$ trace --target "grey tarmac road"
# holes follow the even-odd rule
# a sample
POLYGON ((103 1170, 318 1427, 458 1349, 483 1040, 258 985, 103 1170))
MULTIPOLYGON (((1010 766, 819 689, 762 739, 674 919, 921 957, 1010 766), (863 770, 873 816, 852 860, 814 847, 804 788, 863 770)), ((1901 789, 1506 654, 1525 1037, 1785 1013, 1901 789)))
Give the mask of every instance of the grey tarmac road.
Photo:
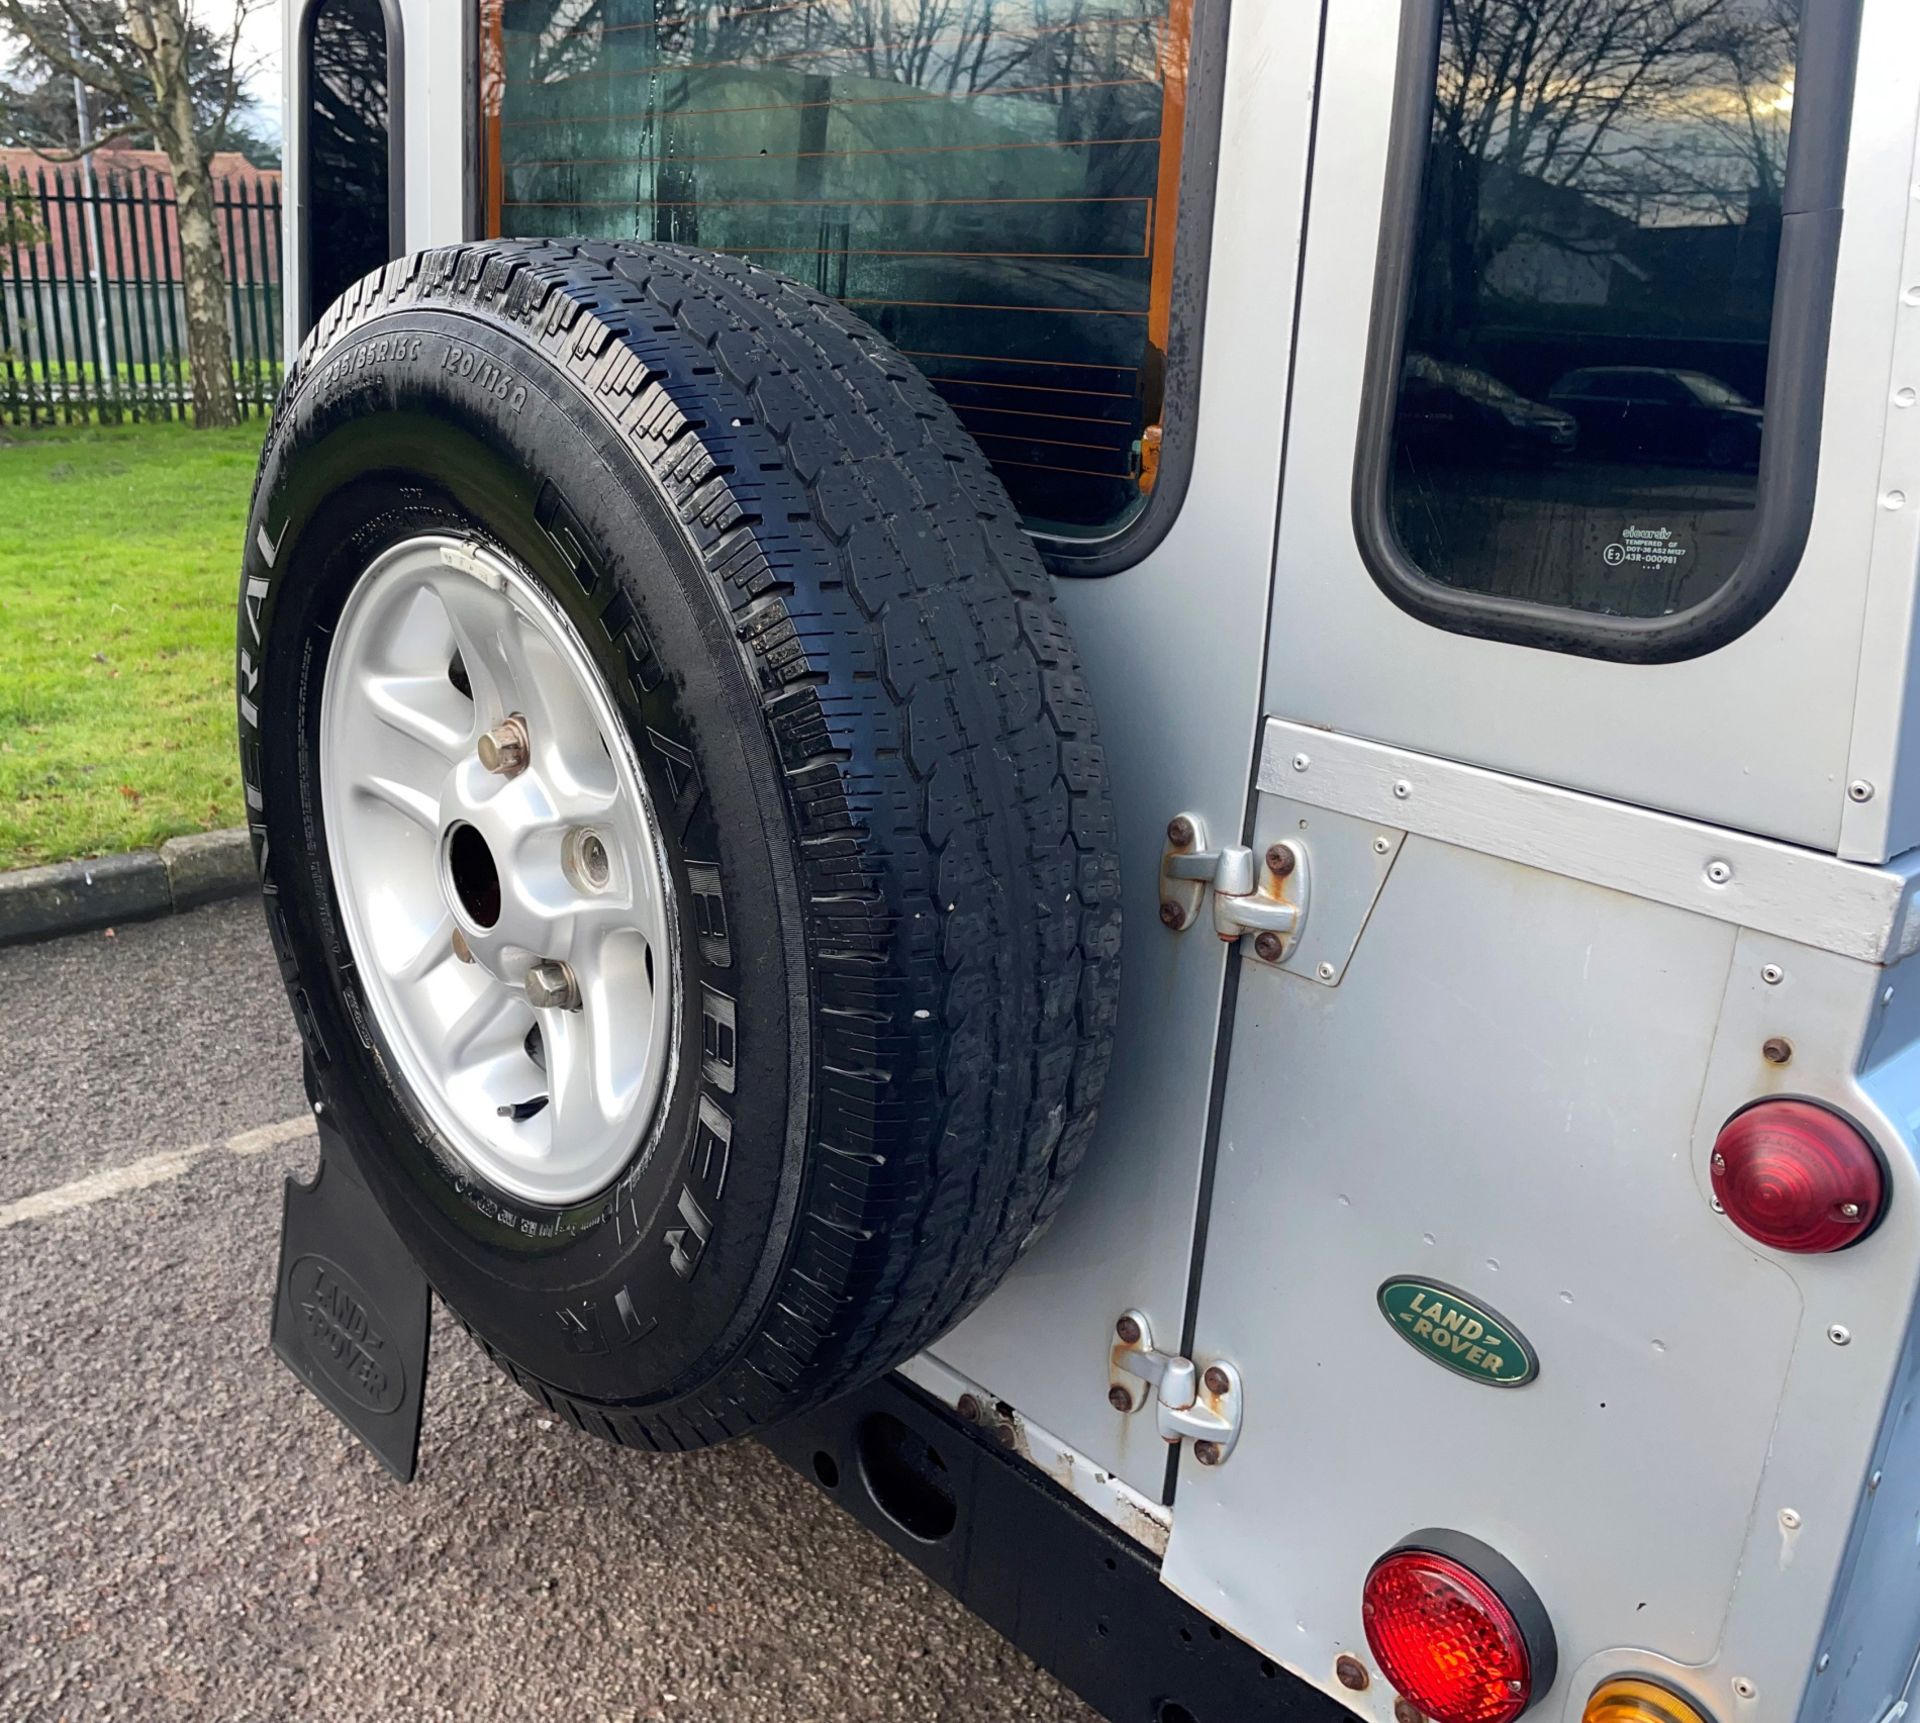
POLYGON ((648 1458, 602 1446, 552 1421, 489 1368, 450 1320, 437 1329, 419 1483, 398 1488, 290 1378, 267 1351, 266 1318, 283 1176, 314 1162, 291 1027, 254 903, 247 902, 0 955, 0 1668, 0 1719, 18 1720, 686 1719, 690 1722, 1099 1723, 1090 1711, 753 1443, 680 1458, 648 1458), (59 1213, 41 1195, 84 1181, 59 1213))

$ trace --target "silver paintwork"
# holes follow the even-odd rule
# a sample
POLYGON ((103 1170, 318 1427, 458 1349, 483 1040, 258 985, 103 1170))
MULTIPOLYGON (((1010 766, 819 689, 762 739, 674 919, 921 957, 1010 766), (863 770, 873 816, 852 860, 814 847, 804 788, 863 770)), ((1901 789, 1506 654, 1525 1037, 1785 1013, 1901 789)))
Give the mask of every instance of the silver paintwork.
MULTIPOLYGON (((1363 1649, 1356 1600, 1366 1565, 1413 1526, 1448 1523, 1492 1541, 1533 1578, 1560 1633, 1562 1678, 1534 1716, 1573 1719, 1599 1679, 1630 1669, 1667 1679, 1724 1722, 1872 1723, 1903 1712, 1920 1644, 1920 1335, 1912 1317, 1920 1279, 1920 985, 1906 961, 1919 943, 1920 701, 1912 691, 1920 528, 1920 7, 1865 0, 1817 502, 1802 569, 1775 612, 1731 646, 1686 664, 1622 667, 1443 634, 1398 612, 1365 575, 1350 525, 1353 452, 1377 242, 1398 0, 1243 4, 1233 7, 1193 486, 1158 550, 1121 576, 1063 586, 1114 772, 1128 923, 1121 1017, 1104 1118, 1071 1204, 988 1304, 905 1372, 949 1402, 1006 1403, 1015 1448, 1150 1545, 1168 1538, 1167 1583, 1355 1711, 1387 1723, 1392 1691, 1341 1688, 1334 1659, 1363 1649), (1278 967, 1241 956, 1192 1356, 1230 1361, 1254 1387, 1231 1466, 1183 1460, 1171 1515, 1159 1432, 1107 1403, 1113 1311, 1132 1307, 1183 1346, 1227 950, 1159 926, 1156 868, 1169 809, 1191 810, 1212 846, 1297 839, 1311 859, 1314 909, 1278 967), (1807 1093, 1849 1110, 1887 1152, 1895 1196, 1881 1229, 1839 1257, 1788 1260, 1750 1245, 1713 1206, 1705 1158, 1720 1120, 1763 1092, 1807 1093), (1413 1269, 1483 1294, 1534 1339, 1542 1375, 1515 1393, 1486 1395, 1393 1342, 1371 1302, 1380 1277, 1413 1269), (1784 1067, 1759 1052, 1776 1036, 1794 1048, 1784 1067)), ((467 9, 407 0, 408 233, 416 247, 464 236, 467 9)))
POLYGON ((673 1012, 669 890, 657 827, 626 730, 576 631, 536 582, 502 553, 443 535, 421 535, 386 550, 355 582, 334 631, 321 702, 320 791, 340 914, 365 999, 408 1088, 467 1168, 524 1200, 575 1203, 606 1187, 634 1155, 668 1077, 673 1012), (484 920, 462 889, 461 844, 478 841, 496 877, 497 916, 484 920), (610 865, 606 886, 583 891, 563 859, 585 832, 596 836, 610 865), (466 666, 470 698, 448 676, 455 656, 466 666))

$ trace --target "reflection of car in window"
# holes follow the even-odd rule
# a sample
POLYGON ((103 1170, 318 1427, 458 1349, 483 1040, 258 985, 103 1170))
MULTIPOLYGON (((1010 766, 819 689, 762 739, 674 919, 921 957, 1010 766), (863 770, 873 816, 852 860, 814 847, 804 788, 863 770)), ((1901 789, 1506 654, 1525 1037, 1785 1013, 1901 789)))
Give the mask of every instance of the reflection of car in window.
POLYGON ((1476 459, 1502 455, 1518 459, 1549 459, 1572 451, 1578 435, 1576 418, 1565 410, 1530 400, 1483 370, 1417 352, 1408 354, 1404 362, 1396 431, 1401 449, 1431 457, 1452 453, 1476 459))
POLYGON ((1625 461, 1660 460, 1752 471, 1758 466, 1763 410, 1719 379, 1695 370, 1654 367, 1602 367, 1570 371, 1555 384, 1547 399, 1573 414, 1579 424, 1583 447, 1625 461))

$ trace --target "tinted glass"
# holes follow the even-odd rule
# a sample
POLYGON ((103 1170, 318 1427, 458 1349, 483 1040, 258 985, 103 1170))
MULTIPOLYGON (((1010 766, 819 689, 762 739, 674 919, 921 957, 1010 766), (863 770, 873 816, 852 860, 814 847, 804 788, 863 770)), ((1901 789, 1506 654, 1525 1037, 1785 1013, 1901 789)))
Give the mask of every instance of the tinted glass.
POLYGON ((379 0, 321 0, 308 14, 305 48, 307 62, 306 215, 309 317, 315 317, 358 279, 394 256, 390 241, 389 48, 385 18, 379 0))
POLYGON ((1151 478, 1163 388, 1190 0, 786 0, 753 6, 709 0, 484 0, 482 40, 488 231, 508 235, 584 235, 667 240, 736 253, 837 295, 917 361, 985 449, 1032 526, 1083 537, 1113 530, 1137 510, 1151 478))
POLYGON ((1685 610, 1714 593, 1737 568, 1753 524, 1799 22, 1795 0, 1446 0, 1393 441, 1388 505, 1403 549, 1432 581, 1451 588, 1588 612, 1644 618, 1685 610))

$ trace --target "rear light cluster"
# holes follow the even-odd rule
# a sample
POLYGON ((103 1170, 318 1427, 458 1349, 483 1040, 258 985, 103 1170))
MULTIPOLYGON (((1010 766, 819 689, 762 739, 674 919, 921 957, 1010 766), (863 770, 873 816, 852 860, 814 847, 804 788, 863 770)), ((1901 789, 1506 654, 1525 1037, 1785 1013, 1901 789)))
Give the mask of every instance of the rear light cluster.
POLYGON ((1583 1723, 1709 1723, 1703 1713, 1686 1700, 1659 1684, 1639 1677, 1621 1677, 1604 1682, 1590 1697, 1583 1713, 1583 1723))
POLYGON ((1714 1144, 1710 1168, 1713 1193, 1730 1221, 1746 1234, 1767 1247, 1789 1253, 1823 1253, 1843 1249, 1866 1235, 1879 1219, 1885 1203, 1885 1174, 1879 1157, 1859 1129, 1839 1114, 1805 1100, 1771 1099, 1748 1106, 1726 1121, 1714 1144))
POLYGON ((1376 1561, 1367 1578, 1362 1599, 1363 1626, 1370 1649, 1386 1678, 1413 1706, 1437 1723, 1509 1723, 1553 1683, 1555 1645, 1544 1609, 1523 1576, 1493 1550, 1456 1532, 1432 1530, 1416 1534, 1376 1561))

